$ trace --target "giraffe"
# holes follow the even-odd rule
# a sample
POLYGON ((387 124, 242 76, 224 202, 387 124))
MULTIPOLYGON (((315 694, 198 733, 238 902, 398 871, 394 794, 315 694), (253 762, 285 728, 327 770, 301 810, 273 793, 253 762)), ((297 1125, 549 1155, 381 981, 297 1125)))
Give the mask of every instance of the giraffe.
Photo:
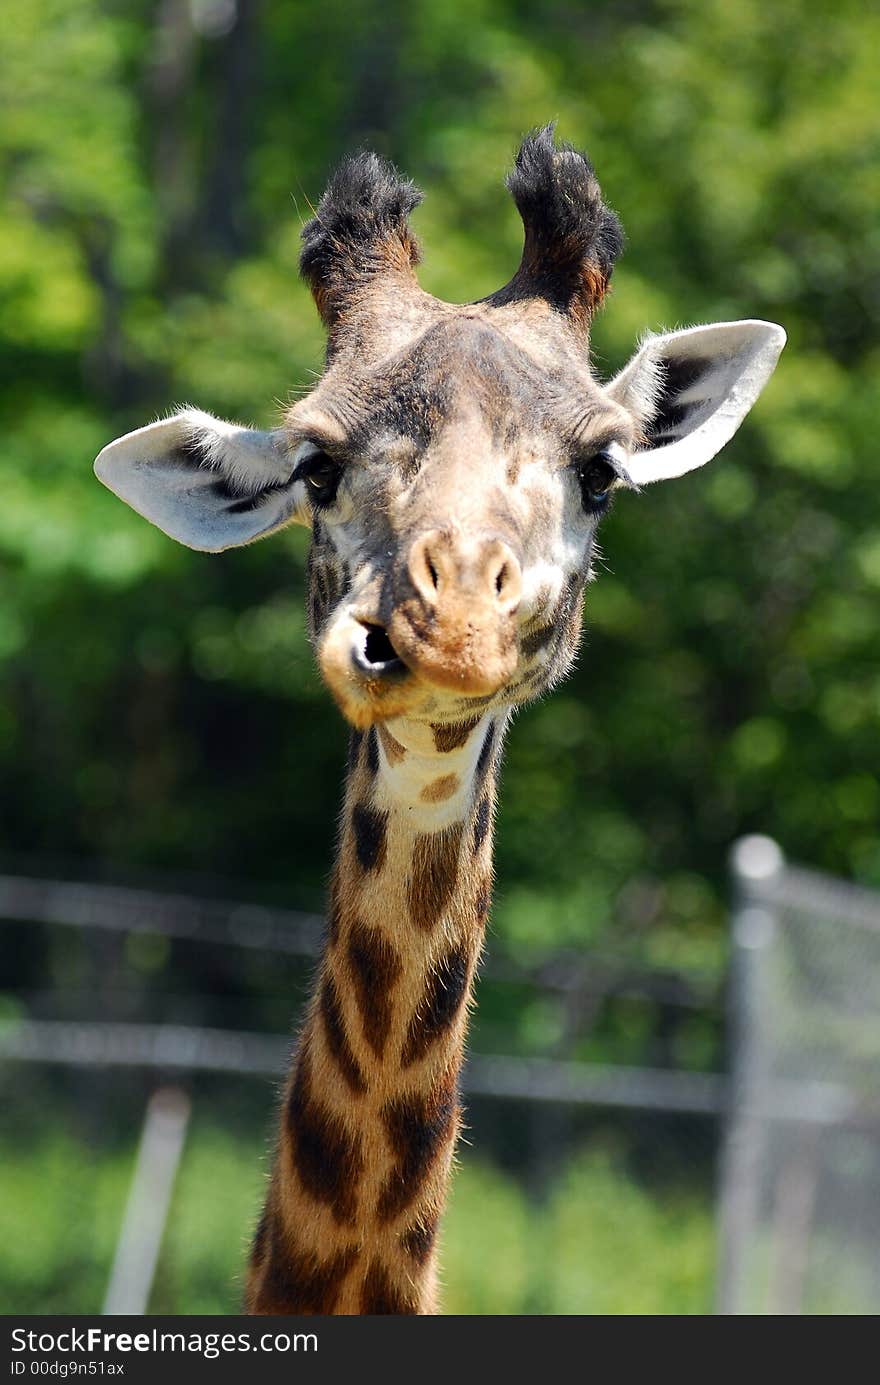
POLYGON ((618 494, 687 473, 709 461, 732 436, 771 374, 786 338, 780 326, 756 320, 707 325, 648 336, 619 375, 603 384, 590 364, 589 332, 623 243, 619 219, 605 204, 590 161, 547 127, 525 137, 507 182, 525 226, 521 264, 507 285, 478 303, 448 304, 422 290, 414 274, 420 251, 408 219, 422 195, 389 165, 366 152, 341 164, 304 232, 301 266, 327 331, 326 367, 317 384, 268 431, 237 426, 189 407, 108 444, 95 463, 99 480, 171 537, 197 550, 219 552, 297 523, 311 526, 307 619, 321 674, 351 728, 348 771, 323 956, 281 1104, 274 1165, 251 1254, 245 1308, 252 1313, 425 1314, 437 1311, 436 1239, 460 1123, 458 1077, 492 886, 492 842, 498 766, 510 714, 560 681, 575 658, 599 522, 618 494))

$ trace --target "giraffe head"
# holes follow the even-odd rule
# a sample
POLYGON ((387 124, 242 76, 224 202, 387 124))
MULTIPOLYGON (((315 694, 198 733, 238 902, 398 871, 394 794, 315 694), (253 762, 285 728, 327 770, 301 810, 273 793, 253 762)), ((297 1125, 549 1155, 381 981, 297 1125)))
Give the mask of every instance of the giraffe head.
POLYGON ((436 723, 527 700, 561 678, 574 658, 599 523, 618 492, 683 474, 708 462, 732 436, 772 372, 786 336, 780 327, 760 321, 722 323, 648 337, 619 375, 603 384, 590 366, 589 327, 605 296, 623 238, 617 218, 605 205, 590 162, 546 129, 525 139, 508 183, 523 220, 526 238, 520 267, 507 285, 479 303, 450 305, 420 290, 414 271, 420 254, 407 219, 421 194, 372 154, 359 155, 337 170, 303 236, 302 266, 328 333, 327 365, 319 384, 269 433, 238 427, 190 408, 125 436, 106 447, 95 464, 99 478, 149 520, 192 548, 214 552, 253 541, 291 522, 311 525, 309 623, 322 674, 346 716, 358 727, 400 715, 436 723))

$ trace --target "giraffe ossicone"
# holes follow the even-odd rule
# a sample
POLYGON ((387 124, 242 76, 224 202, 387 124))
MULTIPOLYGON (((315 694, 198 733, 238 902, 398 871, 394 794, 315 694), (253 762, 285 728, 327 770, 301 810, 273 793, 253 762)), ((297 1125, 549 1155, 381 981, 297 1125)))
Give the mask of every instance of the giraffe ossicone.
POLYGON ((374 155, 360 154, 337 170, 303 236, 302 267, 329 335, 326 368, 317 385, 268 432, 236 426, 189 408, 118 439, 100 453, 95 470, 107 487, 172 537, 195 549, 219 553, 294 523, 310 525, 309 626, 322 676, 352 728, 342 827, 329 900, 327 945, 283 1101, 274 1169, 252 1256, 246 1306, 261 1313, 422 1313, 435 1311, 435 1243, 459 1122, 458 1084, 468 1007, 489 907, 497 764, 509 712, 560 681, 575 658, 598 524, 618 492, 686 473, 706 463, 729 441, 772 372, 786 337, 780 326, 756 320, 702 326, 646 338, 618 377, 603 385, 590 364, 588 326, 605 297, 622 239, 618 218, 605 206, 591 164, 546 128, 525 138, 508 181, 526 230, 522 260, 510 283, 479 303, 447 304, 422 291, 414 274, 419 252, 407 219, 421 194, 374 155))

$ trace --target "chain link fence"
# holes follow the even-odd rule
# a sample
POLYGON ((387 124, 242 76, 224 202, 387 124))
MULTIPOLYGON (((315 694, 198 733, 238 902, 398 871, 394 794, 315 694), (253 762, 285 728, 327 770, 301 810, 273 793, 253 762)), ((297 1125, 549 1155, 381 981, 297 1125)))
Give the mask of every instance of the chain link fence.
POLYGON ((732 1073, 722 1170, 720 1255, 717 1306, 721 1313, 876 1313, 880 1308, 880 898, 833 879, 786 865, 772 840, 746 837, 733 852, 734 901, 731 972, 732 1073))

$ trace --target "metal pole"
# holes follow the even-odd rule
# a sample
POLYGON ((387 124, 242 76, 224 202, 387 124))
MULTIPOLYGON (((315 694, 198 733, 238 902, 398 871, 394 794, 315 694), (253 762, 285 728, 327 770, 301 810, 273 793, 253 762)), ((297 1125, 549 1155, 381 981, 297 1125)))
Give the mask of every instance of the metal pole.
POLYGON ((180 1088, 167 1087, 156 1090, 148 1104, 134 1173, 102 1311, 104 1315, 143 1315, 147 1309, 175 1179, 183 1149, 191 1107, 189 1097, 180 1088))
POLYGON ((765 1095, 766 1071, 764 1036, 765 1012, 763 997, 766 950, 772 943, 778 922, 772 892, 784 868, 784 856, 776 843, 764 836, 748 836, 735 843, 730 858, 733 902, 730 974, 729 1021, 731 1034, 729 1094, 721 1162, 716 1312, 725 1316, 748 1313, 749 1259, 759 1215, 760 1163, 765 1133, 766 1109, 765 1095))
POLYGON ((777 1176, 771 1258, 768 1288, 768 1309, 771 1314, 787 1316, 800 1314, 803 1310, 820 1168, 822 1127, 804 1124, 787 1132, 791 1148, 777 1176))

